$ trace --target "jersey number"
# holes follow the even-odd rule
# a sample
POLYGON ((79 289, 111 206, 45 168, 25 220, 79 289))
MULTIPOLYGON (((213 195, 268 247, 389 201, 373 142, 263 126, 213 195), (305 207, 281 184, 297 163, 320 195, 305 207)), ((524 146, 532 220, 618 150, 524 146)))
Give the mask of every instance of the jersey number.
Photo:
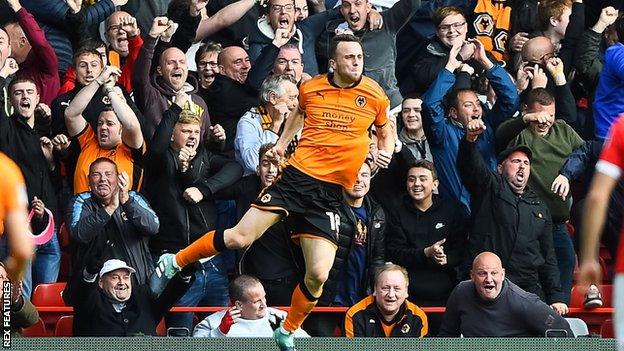
POLYGON ((340 225, 340 218, 339 214, 328 211, 326 214, 329 217, 330 225, 331 230, 335 231, 338 237, 340 225))

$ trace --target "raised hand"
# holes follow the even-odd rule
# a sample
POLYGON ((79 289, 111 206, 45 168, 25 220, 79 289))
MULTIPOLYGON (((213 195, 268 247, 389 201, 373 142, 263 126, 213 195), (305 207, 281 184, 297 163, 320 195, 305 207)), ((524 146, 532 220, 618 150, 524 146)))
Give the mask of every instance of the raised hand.
POLYGON ((124 204, 128 201, 129 197, 129 177, 127 173, 126 172, 122 172, 118 174, 119 199, 119 204, 123 205, 124 204))
POLYGON ((477 119, 475 120, 470 120, 467 126, 466 127, 466 137, 467 141, 471 142, 475 142, 480 135, 486 130, 486 127, 484 123, 481 119, 477 119))
POLYGON ((465 41, 461 47, 461 51, 460 49, 459 54, 464 62, 472 58, 475 52, 476 48, 475 44, 474 43, 469 41, 465 41))
POLYGON ((40 145, 44 156, 48 162, 48 164, 52 164, 54 163, 53 152, 53 145, 52 141, 48 138, 44 136, 45 137, 40 137, 40 145))
POLYGON ((383 19, 381 15, 378 11, 372 9, 369 12, 367 16, 367 20, 369 24, 369 29, 372 30, 381 29, 383 25, 383 19))
POLYGON ((169 42, 177 30, 179 24, 172 21, 170 21, 170 26, 161 34, 160 39, 165 42, 169 42))
POLYGON ((483 44, 478 40, 472 40, 472 42, 475 46, 474 59, 481 63, 483 67, 487 70, 491 69, 494 65, 487 56, 485 48, 483 44))
POLYGON ((65 1, 73 14, 79 13, 82 5, 82 0, 65 0, 65 1))
POLYGON ((531 80, 532 80, 533 76, 531 70, 527 70, 526 68, 527 62, 522 62, 516 74, 516 82, 515 82, 517 89, 521 92, 527 89, 531 80))
POLYGON ((112 65, 108 65, 95 80, 99 85, 105 85, 105 83, 107 87, 112 87, 117 80, 121 75, 121 70, 117 67, 112 65), (111 82, 110 84, 111 78, 113 82, 112 86, 110 86, 111 82))
POLYGON ((210 131, 211 139, 215 141, 220 142, 225 141, 226 137, 226 134, 224 128, 219 124, 215 124, 217 125, 211 125, 210 127, 210 131))
POLYGON ((0 76, 4 78, 14 74, 19 70, 19 66, 17 62, 14 58, 10 57, 8 57, 5 61, 4 65, 0 70, 0 76))
POLYGON ((162 34, 170 27, 173 22, 166 17, 162 16, 158 16, 160 17, 155 17, 152 23, 152 25, 149 32, 149 36, 153 38, 157 38, 162 34))
POLYGON ((291 34, 288 29, 282 28, 277 28, 275 31, 275 35, 272 44, 279 48, 286 44, 290 40, 291 36, 291 34))
POLYGON ((558 57, 551 57, 546 63, 546 67, 549 72, 555 81, 555 84, 558 86, 564 85, 566 82, 566 77, 564 71, 564 66, 562 60, 558 57))
POLYGON ((457 59, 458 54, 460 51, 463 45, 463 43, 458 43, 454 44, 450 51, 448 56, 448 60, 446 65, 445 68, 451 72, 453 72, 463 64, 463 62, 457 59))
POLYGON ((538 111, 540 112, 527 113, 522 116, 523 120, 526 124, 533 123, 542 124, 551 122, 550 121, 550 115, 545 111, 538 111))
POLYGON ((220 330, 222 334, 226 335, 229 333, 231 326, 237 322, 237 321, 241 316, 241 311, 235 306, 229 308, 227 312, 224 315, 219 326, 219 330, 220 330))
POLYGON ((594 25, 593 30, 598 33, 602 33, 607 27, 615 22, 619 15, 619 11, 613 7, 609 6, 602 9, 598 22, 594 25))
POLYGON ((67 136, 63 134, 60 134, 55 136, 52 140, 53 148, 58 151, 62 151, 66 150, 69 146, 71 142, 70 140, 67 136))
POLYGON ((188 202, 192 204, 196 204, 203 200, 203 195, 198 188, 194 187, 190 187, 185 190, 183 194, 183 198, 188 202))
POLYGON ((43 201, 37 197, 35 196, 31 202, 31 206, 34 211, 34 214, 37 219, 42 220, 46 212, 45 211, 45 205, 43 201))
POLYGON ((195 156, 197 151, 190 147, 184 146, 183 146, 178 154, 178 160, 180 164, 180 168, 181 172, 185 172, 188 170, 190 163, 195 156))
POLYGON ((548 79, 545 73, 541 67, 537 64, 536 63, 532 69, 533 78, 531 82, 532 83, 531 85, 532 89, 539 88, 545 88, 547 84, 548 80, 548 79))
POLYGON ((35 114, 36 113, 38 117, 44 120, 49 120, 51 117, 51 111, 50 107, 46 104, 41 102, 36 106, 35 110, 35 114))
POLYGON ((8 4, 14 11, 15 12, 19 11, 21 8, 22 7, 19 0, 6 0, 8 4))
POLYGON ((126 32, 128 37, 134 37, 139 34, 139 29, 137 23, 136 18, 135 18, 131 16, 125 16, 120 19, 120 24, 122 29, 126 32))
POLYGON ((511 39, 509 47, 513 52, 517 52, 517 53, 521 51, 523 46, 529 39, 528 33, 524 32, 520 32, 516 34, 511 38, 511 39))

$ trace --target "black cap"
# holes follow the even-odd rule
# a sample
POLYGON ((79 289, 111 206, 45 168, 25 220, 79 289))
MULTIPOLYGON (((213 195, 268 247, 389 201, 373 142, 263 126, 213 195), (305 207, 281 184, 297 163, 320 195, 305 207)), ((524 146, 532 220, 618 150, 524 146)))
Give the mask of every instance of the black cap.
POLYGON ((517 151, 520 151, 525 153, 530 161, 532 160, 532 150, 526 145, 515 145, 517 146, 513 146, 509 147, 503 151, 498 155, 497 160, 498 164, 502 163, 505 159, 506 159, 513 153, 517 151))

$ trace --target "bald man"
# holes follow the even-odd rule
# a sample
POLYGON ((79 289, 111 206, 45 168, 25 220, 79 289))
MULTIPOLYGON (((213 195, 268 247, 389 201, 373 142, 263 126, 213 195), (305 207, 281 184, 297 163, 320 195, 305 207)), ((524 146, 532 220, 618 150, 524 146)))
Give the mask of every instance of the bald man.
POLYGON ((467 337, 544 337, 547 330, 565 330, 568 336, 573 336, 567 321, 542 301, 537 295, 526 292, 510 281, 505 278, 505 272, 500 259, 497 255, 491 252, 483 252, 474 259, 470 273, 471 279, 461 282, 453 291, 448 300, 439 336, 456 337, 462 336, 467 337))
POLYGON ((522 60, 531 64, 535 64, 535 63, 546 66, 547 60, 555 56, 555 48, 551 41, 547 38, 543 36, 539 36, 531 39, 526 42, 523 46, 521 52, 522 60))
POLYGON ((164 50, 159 59, 159 63, 153 77, 149 76, 156 44, 160 37, 171 35, 174 25, 172 21, 165 17, 156 17, 149 32, 146 36, 135 65, 132 80, 135 100, 145 117, 145 122, 142 126, 146 140, 150 140, 161 120, 164 112, 172 105, 174 97, 181 92, 190 95, 182 109, 189 110, 202 117, 202 135, 207 136, 205 132, 211 125, 206 104, 196 93, 199 84, 196 78, 188 75, 188 68, 184 52, 174 46, 164 50))
POLYGON ((213 83, 206 89, 200 87, 199 94, 205 101, 209 107, 212 122, 222 125, 227 136, 224 147, 216 151, 234 159, 234 143, 238 121, 250 108, 260 105, 258 91, 248 83, 248 76, 252 66, 249 55, 242 47, 234 46, 225 47, 219 54, 217 61, 219 73, 215 75, 213 83))

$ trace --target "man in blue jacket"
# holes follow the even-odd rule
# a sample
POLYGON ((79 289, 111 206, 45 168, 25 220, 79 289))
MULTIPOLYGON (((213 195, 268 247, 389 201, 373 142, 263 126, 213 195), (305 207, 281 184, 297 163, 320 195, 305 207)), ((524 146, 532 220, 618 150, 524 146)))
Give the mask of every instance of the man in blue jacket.
POLYGON ((455 199, 461 202, 466 212, 470 214, 470 195, 461 181, 456 164, 459 143, 465 134, 465 128, 471 120, 480 119, 484 121, 486 128, 484 134, 477 142, 477 147, 484 158, 487 166, 493 171, 496 166, 496 162, 494 132, 503 121, 509 118, 517 111, 519 104, 519 98, 514 84, 506 71, 499 65, 494 65, 486 55, 483 45, 478 41, 474 41, 475 51, 473 58, 485 68, 485 74, 498 98, 491 110, 483 108, 474 90, 460 88, 447 96, 448 100, 446 111, 443 104, 444 97, 455 83, 456 79, 454 72, 458 70, 471 73, 471 68, 458 59, 458 55, 462 42, 453 46, 446 66, 438 75, 436 79, 423 96, 423 124, 439 175, 440 183, 439 191, 441 196, 455 199))

